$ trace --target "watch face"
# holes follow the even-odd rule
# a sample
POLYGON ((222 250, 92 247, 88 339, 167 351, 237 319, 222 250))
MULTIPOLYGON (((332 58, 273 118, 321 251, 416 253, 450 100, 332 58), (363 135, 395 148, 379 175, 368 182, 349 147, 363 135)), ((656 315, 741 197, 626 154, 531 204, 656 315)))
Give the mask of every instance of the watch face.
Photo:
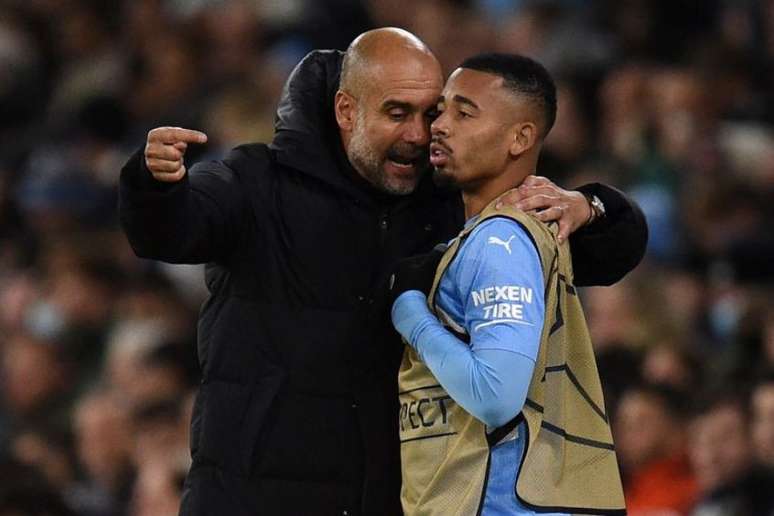
POLYGON ((600 199, 596 196, 593 196, 591 203, 592 207, 596 213, 596 216, 603 216, 605 213, 605 209, 604 205, 600 199))

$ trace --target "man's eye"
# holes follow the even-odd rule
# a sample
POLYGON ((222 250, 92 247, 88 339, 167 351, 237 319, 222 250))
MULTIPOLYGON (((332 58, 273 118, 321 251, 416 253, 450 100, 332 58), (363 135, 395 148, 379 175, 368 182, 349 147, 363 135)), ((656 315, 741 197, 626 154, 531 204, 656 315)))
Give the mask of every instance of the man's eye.
POLYGON ((459 111, 458 112, 458 116, 461 118, 471 118, 472 116, 471 114, 466 112, 462 110, 461 110, 459 111))
POLYGON ((389 118, 394 121, 401 121, 405 119, 406 117, 406 113, 402 111, 392 111, 388 113, 389 118))
POLYGON ((442 111, 437 109, 432 109, 434 110, 430 110, 425 113, 426 118, 431 119, 429 120, 434 120, 439 117, 442 111))

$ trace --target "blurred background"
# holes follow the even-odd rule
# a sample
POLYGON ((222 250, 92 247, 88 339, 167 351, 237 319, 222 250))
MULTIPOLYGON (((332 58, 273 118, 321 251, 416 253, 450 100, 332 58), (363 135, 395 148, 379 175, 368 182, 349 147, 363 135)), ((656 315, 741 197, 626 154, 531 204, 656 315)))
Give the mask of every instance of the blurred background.
POLYGON ((586 289, 584 303, 597 353, 632 515, 774 515, 774 122, 774 0, 765 0, 163 0, 0 0, 0 516, 164 516, 177 514, 182 481, 188 466, 188 422, 198 374, 195 352, 196 314, 205 294, 200 268, 171 266, 135 258, 117 225, 116 190, 120 167, 155 125, 177 125, 205 130, 211 141, 191 159, 217 158, 237 143, 271 140, 275 104, 287 73, 312 48, 344 48, 361 30, 388 25, 404 27, 427 41, 449 73, 461 59, 484 49, 522 53, 541 60, 555 75, 560 93, 558 121, 547 142, 539 171, 567 188, 598 180, 618 186, 638 200, 648 217, 651 237, 645 263, 615 287, 586 289))

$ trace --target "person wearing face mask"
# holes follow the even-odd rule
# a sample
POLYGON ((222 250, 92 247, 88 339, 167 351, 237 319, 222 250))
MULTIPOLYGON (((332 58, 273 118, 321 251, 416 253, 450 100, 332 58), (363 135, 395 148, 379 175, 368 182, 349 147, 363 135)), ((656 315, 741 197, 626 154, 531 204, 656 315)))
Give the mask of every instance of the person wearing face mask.
POLYGON ((510 206, 497 211, 496 204, 506 192, 519 186, 536 167, 542 144, 555 121, 557 100, 553 79, 541 64, 526 57, 508 54, 482 54, 467 59, 450 75, 439 101, 439 115, 432 124, 431 160, 436 177, 461 189, 466 221, 463 231, 452 240, 436 268, 421 258, 400 263, 393 279, 392 321, 407 343, 399 373, 400 429, 403 485, 401 495, 404 513, 428 515, 475 514, 490 516, 549 514, 626 514, 625 503, 614 444, 587 326, 577 293, 570 247, 558 239, 558 224, 544 222, 510 206), (428 289, 427 272, 433 280, 428 289))
MULTIPOLYGON (((140 256, 175 263, 207 263, 205 277, 210 296, 199 317, 198 351, 203 377, 193 415, 191 441, 193 463, 186 480, 181 514, 347 514, 400 514, 399 444, 394 414, 401 346, 389 320, 384 282, 398 259, 430 250, 436 242, 452 237, 462 226, 464 217, 460 194, 436 187, 428 170, 430 128, 443 82, 441 66, 425 44, 407 31, 387 28, 366 32, 355 39, 346 52, 314 50, 291 73, 278 106, 275 137, 271 143, 238 146, 222 160, 185 168, 183 157, 188 145, 205 143, 206 134, 183 128, 164 127, 150 130, 144 150, 135 154, 121 171, 120 218, 132 248, 140 256)), ((640 210, 617 190, 596 183, 568 192, 543 179, 533 177, 530 199, 514 192, 508 200, 536 210, 547 220, 557 219, 576 252, 579 282, 605 285, 617 281, 637 264, 643 255, 647 231, 640 210)))

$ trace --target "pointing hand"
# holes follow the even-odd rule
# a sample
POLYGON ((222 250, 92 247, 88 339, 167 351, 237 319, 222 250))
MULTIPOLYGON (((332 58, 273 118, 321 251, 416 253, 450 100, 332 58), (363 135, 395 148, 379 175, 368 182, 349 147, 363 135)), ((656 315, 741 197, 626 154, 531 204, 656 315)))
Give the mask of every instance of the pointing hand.
POLYGON ((145 158, 146 166, 156 180, 164 182, 176 182, 182 179, 186 172, 183 157, 189 143, 204 144, 207 140, 207 135, 201 132, 177 127, 160 127, 151 130, 148 134, 145 150, 145 158))

